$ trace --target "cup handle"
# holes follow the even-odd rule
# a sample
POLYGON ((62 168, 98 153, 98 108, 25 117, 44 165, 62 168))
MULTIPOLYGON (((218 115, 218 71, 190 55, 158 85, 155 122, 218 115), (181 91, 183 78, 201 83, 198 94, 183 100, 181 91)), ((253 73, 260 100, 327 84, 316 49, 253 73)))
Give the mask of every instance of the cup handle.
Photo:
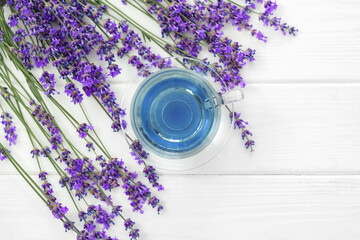
POLYGON ((204 103, 204 108, 209 111, 211 111, 215 108, 221 105, 235 103, 233 102, 241 101, 244 97, 244 93, 241 89, 237 89, 235 90, 230 91, 232 92, 227 92, 221 95, 218 96, 220 97, 215 97, 206 99, 204 103))
POLYGON ((236 89, 229 92, 224 93, 226 94, 221 95, 221 103, 224 104, 230 104, 235 102, 240 101, 243 99, 244 99, 244 94, 243 90, 239 89, 236 89))

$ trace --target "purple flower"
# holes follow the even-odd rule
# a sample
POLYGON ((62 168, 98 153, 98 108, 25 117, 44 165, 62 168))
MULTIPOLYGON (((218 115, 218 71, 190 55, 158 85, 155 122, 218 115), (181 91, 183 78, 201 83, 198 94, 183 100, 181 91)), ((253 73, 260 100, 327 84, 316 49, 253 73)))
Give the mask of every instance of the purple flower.
POLYGON ((270 21, 270 26, 274 27, 275 30, 278 31, 280 26, 281 20, 281 18, 273 17, 270 21))
POLYGON ((64 223, 65 232, 66 232, 72 229, 72 224, 74 224, 74 222, 71 223, 67 221, 65 222, 64 223))
POLYGON ((137 229, 132 229, 129 235, 130 239, 132 240, 136 240, 140 235, 139 234, 139 230, 137 229))
MULTIPOLYGON (((8 92, 6 87, 3 87, 1 91, 0 90, 0 94, 4 99, 9 100, 10 99, 10 95, 9 92, 8 92)), ((1 30, 0 32, 1 34, 1 30)))
POLYGON ((248 150, 249 147, 251 151, 253 151, 253 147, 255 144, 255 142, 249 138, 252 136, 252 133, 247 129, 246 128, 248 124, 248 122, 246 122, 242 119, 240 117, 241 114, 236 112, 233 113, 235 114, 230 113, 230 118, 232 123, 234 117, 234 129, 238 128, 239 129, 242 131, 242 139, 245 140, 245 146, 248 150))
POLYGON ((110 69, 110 74, 108 74, 112 77, 114 77, 120 74, 121 72, 121 68, 117 67, 119 66, 115 64, 112 64, 108 66, 109 71, 110 69))
POLYGON ((95 230, 96 226, 95 226, 93 221, 89 221, 84 224, 84 229, 89 233, 91 233, 95 230))
POLYGON ((64 92, 72 99, 71 102, 75 103, 73 104, 80 103, 81 103, 83 99, 83 95, 76 86, 72 83, 68 83, 65 87, 65 91, 64 92))
POLYGON ((160 191, 164 190, 164 187, 160 184, 158 182, 159 177, 158 176, 155 171, 155 168, 151 166, 146 166, 143 171, 145 174, 145 176, 149 181, 152 185, 154 187, 158 189, 158 191, 160 191))
POLYGON ((120 215, 122 211, 122 206, 117 206, 113 207, 112 211, 111 215, 112 213, 111 217, 114 218, 117 216, 121 216, 120 215))
POLYGON ((19 136, 16 133, 16 128, 17 127, 13 126, 12 118, 9 113, 5 112, 1 114, 2 123, 4 126, 5 138, 9 143, 10 147, 13 143, 13 145, 16 145, 17 136, 19 136))
POLYGON ((264 3, 265 13, 268 15, 273 15, 274 12, 277 8, 279 6, 275 3, 277 2, 267 1, 264 3))
POLYGON ((121 124, 123 129, 126 129, 127 125, 127 122, 124 120, 123 119, 121 124))
POLYGON ((130 229, 134 226, 135 222, 133 222, 130 218, 124 221, 125 230, 126 230, 130 229))
POLYGON ((42 171, 42 172, 39 173, 39 178, 43 181, 47 180, 46 176, 48 175, 47 172, 42 171))
POLYGON ((131 154, 138 163, 140 165, 142 164, 144 159, 147 159, 147 157, 149 154, 145 151, 144 151, 142 146, 138 140, 134 140, 136 141, 133 141, 130 147, 131 151, 131 154))
POLYGON ((158 210, 158 214, 161 214, 159 213, 163 210, 163 206, 162 205, 158 205, 157 212, 158 210))
POLYGON ((247 140, 245 144, 245 146, 248 150, 249 146, 252 150, 252 146, 256 145, 254 144, 256 143, 252 140, 247 140))
MULTIPOLYGON (((70 153, 67 149, 63 149, 60 156, 59 156, 58 160, 66 165, 65 171, 67 172, 70 177, 68 179, 64 179, 68 185, 71 190, 76 190, 75 196, 81 199, 88 194, 92 195, 96 198, 109 204, 107 199, 110 199, 111 204, 111 196, 106 197, 98 188, 94 186, 95 184, 93 179, 99 179, 99 176, 94 171, 94 167, 92 164, 90 159, 86 157, 82 158, 73 158, 70 153)), ((97 180, 99 185, 103 185, 101 181, 97 180)))
MULTIPOLYGON (((101 174, 99 177, 100 178, 99 183, 105 190, 110 190, 119 186, 120 186, 119 180, 123 177, 122 171, 127 171, 125 167, 124 166, 124 162, 120 160, 120 162, 117 158, 113 158, 106 162, 103 158, 99 159, 99 158, 96 160, 101 161, 100 165, 102 169, 101 174)), ((116 208, 114 208, 112 214, 115 216, 121 212, 118 212, 122 209, 119 207, 120 209, 116 208)))
POLYGON ((115 239, 108 236, 107 236, 105 231, 103 230, 104 231, 99 232, 101 231, 94 231, 92 235, 91 234, 90 239, 98 239, 113 240, 119 240, 115 238, 115 239))
MULTIPOLYGON (((75 239, 80 240, 87 240, 91 239, 92 235, 91 237, 90 234, 84 230, 83 231, 82 229, 81 234, 77 235, 77 238, 75 239)), ((94 236, 93 239, 95 239, 94 236)))
POLYGON ((88 132, 93 130, 93 126, 91 124, 89 125, 85 123, 83 123, 79 125, 77 129, 78 134, 79 132, 79 137, 83 138, 87 137, 87 134, 88 132))
POLYGON ((47 173, 45 172, 41 172, 39 175, 39 177, 43 182, 42 186, 41 184, 44 193, 46 194, 48 198, 47 203, 48 201, 49 208, 52 212, 53 216, 58 219, 63 219, 64 215, 68 212, 69 209, 65 206, 58 202, 56 198, 53 194, 54 192, 50 183, 46 178, 47 173))
POLYGON ((18 23, 18 17, 20 15, 16 12, 14 13, 13 13, 9 16, 8 20, 9 19, 8 25, 11 27, 15 27, 18 23))
POLYGON ((110 20, 111 19, 106 19, 104 25, 104 27, 108 33, 112 35, 113 41, 117 42, 120 37, 121 37, 121 33, 120 33, 116 23, 110 20))
POLYGON ((154 196, 150 198, 149 198, 148 203, 151 207, 152 205, 152 208, 156 208, 154 207, 158 206, 159 202, 160 202, 158 198, 154 196))
POLYGON ((298 33, 298 29, 293 28, 295 27, 290 27, 288 32, 290 36, 291 35, 295 36, 296 34, 297 31, 298 33))
POLYGON ((266 42, 267 42, 267 38, 269 38, 262 33, 263 32, 258 31, 255 29, 254 28, 251 32, 252 37, 253 36, 257 36, 255 37, 261 41, 266 42))
POLYGON ((25 30, 24 29, 20 29, 16 31, 14 35, 13 40, 16 42, 20 42, 24 40, 25 40, 25 38, 27 35, 25 30))
POLYGON ((35 148, 29 152, 31 153, 29 154, 32 154, 32 158, 34 158, 36 155, 36 157, 40 156, 41 152, 39 149, 35 148))
POLYGON ((46 71, 44 71, 42 75, 39 79, 40 82, 46 91, 45 93, 48 97, 49 96, 55 93, 59 93, 55 90, 55 75, 53 74, 51 74, 46 71))
POLYGON ((106 161, 103 155, 99 155, 94 159, 97 161, 99 161, 103 163, 106 162, 106 161))
POLYGON ((133 211, 140 212, 142 215, 144 212, 142 209, 143 205, 146 201, 146 199, 150 197, 151 194, 148 188, 143 184, 139 181, 134 184, 132 179, 134 178, 128 173, 127 172, 127 177, 122 178, 123 182, 122 188, 125 190, 125 194, 128 196, 128 200, 132 203, 129 204, 133 207, 133 211))
POLYGON ((0 150, 0 160, 2 161, 6 159, 7 159, 7 156, 5 152, 6 151, 8 150, 4 150, 2 147, 0 150))
POLYGON ((43 147, 40 152, 40 156, 41 155, 44 157, 48 157, 49 154, 50 156, 51 150, 49 147, 43 147))
POLYGON ((80 221, 85 220, 86 220, 87 215, 88 214, 83 211, 80 211, 78 214, 79 219, 80 221))
MULTIPOLYGON (((19 41, 19 48, 13 50, 29 70, 35 65, 37 67, 43 67, 47 65, 51 59, 53 65, 59 70, 62 78, 70 78, 81 83, 84 91, 88 97, 92 95, 97 97, 110 114, 115 124, 113 126, 114 131, 120 131, 121 127, 120 115, 126 113, 119 106, 116 101, 115 94, 111 91, 106 81, 107 74, 103 73, 101 67, 88 63, 87 56, 98 47, 101 55, 111 64, 114 60, 114 55, 111 51, 115 48, 114 44, 118 41, 115 36, 119 37, 119 29, 113 24, 109 22, 105 26, 109 33, 113 35, 113 39, 104 40, 101 34, 97 32, 96 27, 89 24, 80 24, 83 22, 82 17, 86 15, 97 23, 102 16, 102 13, 106 10, 106 6, 99 6, 95 7, 86 3, 81 3, 74 2, 70 5, 64 2, 57 4, 49 1, 45 6, 43 3, 35 4, 28 4, 22 1, 8 3, 20 13, 19 20, 23 21, 24 25, 29 26, 29 35, 35 38, 43 40, 47 43, 44 47, 33 45, 29 42, 25 42, 26 31, 20 28, 15 35, 15 41, 19 41), (40 16, 41 22, 37 21, 40 16)), ((75 86, 68 83, 65 89, 66 94, 72 98, 72 102, 79 103, 82 101, 82 95, 75 86)), ((45 86, 48 96, 54 92, 53 85, 53 80, 51 76, 49 78, 42 78, 42 84, 45 86)), ((113 77, 120 72, 120 68, 114 66, 110 66, 110 73, 113 77)))
POLYGON ((52 149, 56 150, 62 142, 62 140, 61 135, 54 135, 56 136, 52 136, 50 139, 50 143, 52 144, 52 149))
MULTIPOLYGON (((115 224, 114 223, 112 219, 108 213, 99 205, 98 206, 90 205, 88 208, 87 214, 93 218, 96 222, 97 223, 103 225, 103 229, 109 230, 111 224, 115 224)), ((93 228, 92 226, 91 229, 93 228)))
POLYGON ((58 219, 62 219, 64 215, 68 212, 69 209, 66 207, 62 206, 62 204, 60 203, 57 204, 53 206, 52 204, 50 208, 52 211, 53 216, 58 219))
POLYGON ((35 106, 35 107, 32 113, 33 117, 42 125, 47 128, 47 129, 51 135, 50 141, 52 145, 52 149, 56 150, 61 144, 63 140, 62 139, 62 135, 61 137, 60 131, 54 121, 53 117, 43 109, 41 105, 36 104, 35 101, 32 100, 30 103, 31 106, 35 106))
POLYGON ((88 147, 88 151, 95 150, 94 145, 92 142, 87 142, 86 147, 87 149, 88 147))

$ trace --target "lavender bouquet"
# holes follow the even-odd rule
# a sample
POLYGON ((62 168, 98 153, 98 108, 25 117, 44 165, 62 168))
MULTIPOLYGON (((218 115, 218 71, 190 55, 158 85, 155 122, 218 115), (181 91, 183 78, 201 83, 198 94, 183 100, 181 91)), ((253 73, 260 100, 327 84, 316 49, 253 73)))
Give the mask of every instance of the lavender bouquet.
MULTIPOLYGON (((54 217, 62 221, 66 231, 70 230, 76 233, 77 239, 118 239, 107 232, 119 217, 131 239, 138 239, 139 232, 134 223, 122 210, 122 206, 114 201, 109 193, 119 187, 124 191, 134 212, 143 213, 143 206, 147 204, 161 213, 163 208, 152 189, 159 191, 164 189, 154 168, 146 163, 147 154, 137 140, 131 139, 130 153, 141 167, 147 183, 143 183, 136 172, 126 167, 126 161, 111 155, 89 120, 83 105, 86 98, 93 98, 112 123, 110 127, 117 133, 128 126, 121 118, 127 113, 119 104, 109 82, 109 78, 118 78, 124 68, 133 68, 145 76, 150 74, 145 67, 150 64, 159 69, 170 67, 171 62, 162 57, 177 55, 194 58, 215 69, 214 81, 223 86, 222 91, 239 87, 244 88, 246 84, 240 73, 246 64, 254 60, 255 50, 244 47, 224 34, 225 25, 233 26, 239 31, 247 31, 250 36, 266 43, 267 37, 250 23, 252 15, 265 25, 286 35, 295 35, 296 29, 287 25, 274 15, 277 5, 274 1, 252 0, 239 1, 225 0, 209 1, 163 0, 125 0, 119 3, 108 0, 8 0, 0 11, 0 76, 3 81, 0 86, 2 100, 0 104, 2 111, 1 117, 8 146, 0 142, 0 159, 9 161, 32 189, 50 210, 54 217), (22 165, 20 160, 13 157, 10 151, 14 151, 18 134, 27 136, 32 146, 28 156, 36 159, 39 180, 33 179, 22 165), (73 206, 66 206, 56 197, 46 171, 42 166, 41 161, 48 161, 60 178, 59 183, 66 190, 73 206), (57 121, 50 110, 54 108, 65 118, 80 138, 76 141, 68 139, 63 130, 65 125, 57 121), (78 119, 62 105, 58 98, 59 93, 64 93, 83 115, 83 119, 78 119), (140 18, 145 18, 159 25, 159 35, 141 25, 140 18), (27 132, 18 133, 11 118, 16 117, 27 132), (129 9, 138 13, 139 19, 130 18, 127 13, 129 9), (12 70, 12 66, 22 73, 25 85, 12 70), (119 59, 126 60, 128 65, 118 66, 119 59), (57 85, 60 81, 65 83, 64 89, 58 89, 57 85), (150 46, 158 49, 159 54, 154 52, 150 46), (84 145, 89 151, 83 150, 84 145)), ((252 134, 247 128, 248 123, 240 117, 240 113, 230 111, 230 118, 235 128, 239 128, 246 147, 253 151, 254 142, 251 138, 252 134)), ((188 62, 181 63, 186 67, 188 62)))

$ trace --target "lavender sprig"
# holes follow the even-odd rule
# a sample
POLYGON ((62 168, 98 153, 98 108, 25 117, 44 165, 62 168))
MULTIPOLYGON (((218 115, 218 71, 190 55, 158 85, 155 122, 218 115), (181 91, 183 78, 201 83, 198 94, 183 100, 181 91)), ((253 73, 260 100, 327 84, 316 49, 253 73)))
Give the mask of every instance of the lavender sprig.
POLYGON ((10 147, 13 143, 13 145, 16 145, 16 141, 18 136, 16 133, 16 128, 13 124, 11 115, 7 112, 3 112, 1 115, 2 122, 1 120, 1 122, 3 125, 4 126, 5 138, 9 143, 10 147))
MULTIPOLYGON (((118 166, 116 166, 109 168, 109 164, 105 163, 106 168, 99 174, 92 165, 88 158, 79 159, 79 157, 73 161, 70 161, 68 166, 65 170, 72 176, 86 176, 89 178, 84 178, 82 182, 88 187, 90 186, 85 192, 77 192, 81 198, 88 193, 101 200, 111 205, 112 205, 111 197, 106 195, 102 189, 110 188, 109 187, 108 183, 113 184, 115 179, 113 172, 119 172, 118 166), (97 188, 91 186, 88 181, 94 182, 97 188), (71 175, 74 173, 78 173, 79 174, 71 175), (81 168, 78 166, 84 166, 81 168), (101 180, 105 178, 105 181, 101 180)), ((60 138, 65 140, 65 142, 70 144, 67 139, 61 136, 61 131, 50 115, 45 111, 43 107, 33 101, 29 101, 31 106, 27 108, 30 113, 38 123, 38 125, 51 143, 51 136, 46 134, 45 133, 45 129, 52 135, 58 136, 60 138), (36 108, 31 111, 30 107, 36 108)), ((136 201, 136 208, 141 209, 142 204, 145 203, 146 199, 150 197, 149 191, 148 193, 144 194, 140 201, 139 201, 137 196, 130 197, 136 201)), ((70 186, 74 186, 74 190, 76 185, 70 185, 73 183, 69 177, 66 177, 66 173, 59 173, 64 176, 62 183, 64 187, 70 186)), ((58 165, 53 161, 50 152, 43 152, 56 168, 58 172, 60 169, 58 165)), ((15 93, 14 93, 18 98, 20 95, 11 83, 10 81, 6 80, 6 82, 15 93)), ((142 188, 145 186, 139 182, 133 183, 131 182, 126 185, 133 187, 137 185, 142 188)), ((71 224, 71 221, 67 221, 64 225, 65 229, 67 230, 71 224)), ((62 142, 55 144, 57 148, 53 147, 56 152, 62 142)), ((38 151, 33 150, 33 155, 38 157, 38 151)), ((28 129, 31 135, 35 136, 31 129, 28 129)), ((138 231, 133 231, 137 237, 138 235, 138 231)), ((122 177, 124 174, 118 174, 117 177, 122 177)), ((23 100, 19 100, 21 104, 25 104, 23 100)), ((154 200, 148 203, 154 205, 154 200)), ((79 179, 76 179, 76 183, 79 183, 79 179)), ((92 234, 94 235, 98 234, 98 232, 92 234)), ((7 68, 4 64, 3 68, 7 68)), ((31 89, 34 89, 32 85, 31 89)), ((122 171, 126 172, 126 169, 122 171)), ((134 177, 134 174, 130 175, 134 177)), ((132 178, 133 181, 136 178, 132 178)), ((88 136, 90 136, 88 132, 88 136)))
POLYGON ((247 129, 246 128, 248 124, 249 123, 240 118, 241 113, 234 112, 232 113, 231 111, 230 116, 231 122, 235 123, 234 124, 234 129, 238 128, 239 129, 242 131, 241 135, 243 140, 245 141, 245 146, 248 150, 250 147, 250 151, 253 152, 255 143, 251 138, 252 137, 252 133, 247 129))

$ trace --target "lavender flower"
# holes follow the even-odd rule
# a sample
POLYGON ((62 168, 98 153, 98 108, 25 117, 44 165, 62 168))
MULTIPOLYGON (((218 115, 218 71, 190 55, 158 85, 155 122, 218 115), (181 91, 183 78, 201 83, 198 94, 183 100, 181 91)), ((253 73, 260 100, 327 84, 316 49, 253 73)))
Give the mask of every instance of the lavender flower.
POLYGON ((6 150, 5 151, 2 147, 0 150, 0 160, 2 161, 8 158, 7 157, 7 156, 5 152, 6 150))
POLYGON ((293 27, 289 27, 286 23, 281 23, 281 18, 279 18, 275 16, 272 17, 278 6, 276 2, 270 1, 266 1, 263 6, 264 6, 265 11, 263 13, 259 14, 259 20, 266 26, 274 27, 273 28, 278 32, 279 28, 284 35, 290 34, 288 35, 294 35, 295 37, 295 34, 298 30, 293 27))
POLYGON ((84 225, 84 229, 89 233, 91 233, 95 230, 96 226, 95 226, 93 221, 87 221, 84 225))
MULTIPOLYGON (((101 225, 103 225, 103 229, 109 230, 111 224, 115 224, 114 223, 110 215, 99 205, 98 206, 90 205, 87 210, 87 215, 92 217, 95 221, 97 223, 101 225)), ((89 226, 88 227, 89 229, 89 226)), ((92 229, 92 226, 91 227, 92 229)))
POLYGON ((125 191, 125 193, 128 197, 128 199, 131 203, 129 204, 133 207, 133 211, 140 212, 142 215, 144 212, 142 209, 143 205, 146 201, 147 198, 150 197, 150 192, 148 188, 143 184, 139 181, 134 184, 127 178, 123 178, 123 184, 122 186, 125 191))
POLYGON ((40 155, 44 157, 48 157, 51 153, 51 149, 48 147, 42 147, 42 149, 40 151, 40 155))
POLYGON ((94 144, 91 142, 87 142, 86 147, 87 149, 88 147, 88 151, 95 150, 94 144))
POLYGON ((145 151, 144 151, 142 146, 138 140, 134 140, 136 141, 133 141, 130 147, 131 151, 131 154, 138 163, 140 165, 142 164, 144 159, 148 159, 147 158, 149 154, 145 151))
POLYGON ((40 156, 41 153, 39 149, 35 148, 34 149, 30 151, 30 153, 32 156, 32 158, 40 156))
POLYGON ((53 117, 43 109, 41 105, 36 104, 34 100, 30 100, 30 106, 35 107, 32 113, 32 116, 48 130, 51 135, 51 139, 50 140, 52 147, 52 149, 56 150, 61 144, 63 140, 59 130, 53 119, 53 117))
POLYGON ((115 218, 116 216, 120 216, 120 215, 122 211, 122 206, 118 205, 120 206, 114 206, 111 213, 111 218, 115 218))
POLYGON ((148 203, 151 207, 152 205, 152 208, 156 208, 154 207, 158 206, 159 202, 160 202, 158 198, 154 196, 150 198, 149 198, 148 203))
POLYGON ((261 31, 256 31, 258 30, 254 29, 251 31, 251 35, 254 36, 256 36, 256 38, 264 42, 267 42, 268 37, 264 35, 263 34, 261 31))
POLYGON ((13 124, 11 115, 9 113, 5 112, 4 111, 1 115, 2 122, 1 122, 4 126, 5 138, 9 143, 10 147, 13 143, 13 145, 16 145, 16 141, 18 136, 16 133, 16 128, 13 124))
POLYGON ((77 131, 79 133, 79 137, 83 138, 87 137, 87 134, 88 132, 93 130, 93 126, 91 124, 89 125, 85 123, 83 123, 79 125, 77 131))
POLYGON ((117 67, 119 66, 115 64, 112 64, 108 66, 109 71, 110 69, 110 73, 109 75, 114 78, 116 76, 120 74, 121 72, 121 68, 117 67))
POLYGON ((64 223, 65 232, 66 232, 72 229, 72 224, 74 224, 74 222, 71 223, 67 221, 65 222, 64 223))
POLYGON ((134 226, 135 222, 133 222, 130 218, 124 221, 125 230, 126 230, 130 229, 134 226))
MULTIPOLYGON (((10 99, 10 95, 9 92, 8 92, 6 87, 2 87, 2 91, 1 89, 0 94, 5 100, 9 100, 10 99)), ((1 34, 0 36, 1 38, 1 34)))
POLYGON ((138 175, 134 172, 129 172, 125 166, 123 161, 115 158, 109 160, 109 162, 102 162, 101 165, 102 169, 101 173, 98 177, 100 185, 106 190, 110 190, 120 185, 119 179, 122 183, 122 187, 130 202, 130 204, 133 208, 133 211, 138 211, 141 213, 143 213, 142 207, 151 194, 148 188, 142 183, 140 181, 136 181, 138 175))
MULTIPOLYGON (((83 22, 81 18, 85 15, 97 22, 101 19, 103 11, 107 8, 105 6, 96 8, 85 3, 72 2, 71 6, 64 2, 57 4, 48 1, 45 6, 40 0, 38 4, 26 4, 24 0, 20 0, 15 2, 11 1, 9 3, 17 12, 24 12, 28 13, 18 17, 26 25, 31 26, 28 33, 23 29, 19 29, 16 33, 15 40, 20 42, 19 48, 12 51, 20 58, 25 66, 30 70, 33 66, 40 67, 47 66, 52 59, 56 59, 51 63, 59 70, 61 78, 70 78, 81 83, 87 96, 93 95, 97 97, 110 114, 114 123, 112 127, 115 131, 119 131, 122 126, 120 119, 126 112, 118 106, 115 95, 110 89, 106 81, 107 74, 103 73, 102 68, 88 62, 86 58, 98 45, 102 50, 101 57, 104 53, 104 59, 109 62, 110 68, 110 73, 113 77, 120 72, 120 68, 113 65, 114 57, 110 50, 114 50, 114 42, 104 40, 101 34, 97 32, 96 27, 89 24, 80 24, 83 22), (27 36, 45 40, 44 46, 35 46, 31 43, 25 41, 27 36), (40 13, 41 23, 35 20, 40 13)), ((72 98, 72 102, 79 103, 82 101, 82 96, 73 84, 68 84, 65 89, 66 94, 72 98)), ((54 82, 51 75, 47 78, 45 77, 40 81, 49 88, 47 93, 50 94, 54 92, 53 88, 54 82)), ((108 29, 110 33, 115 34, 109 27, 108 29)))
POLYGON ((83 99, 83 95, 75 85, 76 84, 70 83, 68 83, 65 87, 65 91, 64 92, 72 99, 71 102, 75 103, 73 104, 81 103, 83 99))
POLYGON ((39 178, 43 181, 47 180, 46 176, 48 175, 47 172, 42 171, 42 172, 39 173, 39 178))
POLYGON ((59 93, 55 90, 55 76, 54 74, 50 74, 46 71, 44 71, 42 75, 39 79, 40 82, 46 91, 45 94, 49 96, 55 93, 59 93))
POLYGON ((20 42, 24 40, 25 40, 25 38, 27 35, 25 30, 24 29, 20 29, 16 31, 14 35, 13 40, 16 42, 20 42))
POLYGON ((163 210, 163 206, 162 205, 158 205, 157 212, 158 210, 158 214, 163 210))
POLYGON ((132 229, 129 235, 130 239, 133 240, 137 240, 135 239, 139 238, 140 234, 139 236, 139 230, 137 229, 132 229))
POLYGON ((58 219, 63 219, 64 215, 70 210, 67 207, 58 202, 56 198, 53 194, 54 192, 52 188, 52 185, 48 181, 46 177, 47 173, 46 172, 42 172, 38 175, 42 182, 43 180, 42 188, 45 194, 46 194, 49 199, 47 201, 49 205, 50 210, 51 210, 54 217, 58 219))
POLYGON ((250 148, 252 152, 253 151, 253 147, 255 144, 255 142, 249 138, 253 135, 252 134, 246 127, 248 124, 248 122, 245 122, 242 118, 241 120, 240 115, 242 114, 234 112, 234 114, 230 113, 231 122, 233 122, 233 118, 235 119, 234 124, 234 128, 238 128, 238 129, 242 130, 242 139, 245 140, 245 146, 247 149, 250 148))
POLYGON ((273 15, 274 12, 277 8, 279 6, 275 3, 277 2, 267 1, 264 3, 265 13, 268 15, 273 15))
POLYGON ((143 171, 145 174, 145 176, 149 181, 152 185, 154 187, 158 189, 158 191, 160 191, 164 190, 164 187, 160 184, 158 182, 159 177, 158 176, 155 171, 155 168, 151 166, 146 166, 143 171))
POLYGON ((8 25, 11 27, 15 27, 18 23, 18 19, 19 15, 16 11, 15 13, 13 13, 9 16, 9 20, 8 25))

